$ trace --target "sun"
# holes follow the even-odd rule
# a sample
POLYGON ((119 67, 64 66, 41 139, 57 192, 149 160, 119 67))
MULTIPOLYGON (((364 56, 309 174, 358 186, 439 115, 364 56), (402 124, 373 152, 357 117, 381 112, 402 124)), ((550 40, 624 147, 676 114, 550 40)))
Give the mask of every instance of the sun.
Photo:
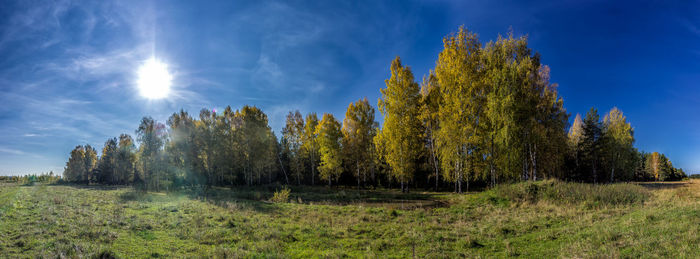
POLYGON ((144 62, 138 71, 138 81, 137 83, 141 96, 150 99, 161 99, 167 97, 170 91, 172 77, 167 68, 166 64, 159 61, 152 57, 144 62))

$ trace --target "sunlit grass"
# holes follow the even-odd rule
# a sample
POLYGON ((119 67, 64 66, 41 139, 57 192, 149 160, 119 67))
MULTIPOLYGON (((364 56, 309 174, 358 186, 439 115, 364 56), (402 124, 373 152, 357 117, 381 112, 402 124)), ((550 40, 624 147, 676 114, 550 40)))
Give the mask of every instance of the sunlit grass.
POLYGON ((253 256, 276 257, 410 257, 414 254, 418 257, 500 257, 509 256, 542 257, 699 257, 700 231, 700 180, 683 185, 642 187, 634 184, 594 185, 545 181, 501 186, 487 191, 463 195, 426 192, 403 194, 394 190, 360 191, 350 189, 300 188, 291 187, 289 202, 273 203, 269 201, 280 187, 227 189, 216 188, 207 192, 143 193, 130 188, 107 188, 76 186, 0 186, 0 254, 10 257, 96 256, 106 254, 124 258, 141 257, 244 257, 253 256))

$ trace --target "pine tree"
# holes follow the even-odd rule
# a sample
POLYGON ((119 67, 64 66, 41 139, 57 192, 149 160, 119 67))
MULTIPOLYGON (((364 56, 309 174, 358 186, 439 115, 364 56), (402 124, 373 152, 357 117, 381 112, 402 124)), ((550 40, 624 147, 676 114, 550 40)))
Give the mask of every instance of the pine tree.
POLYGON ((602 127, 600 122, 600 118, 595 108, 591 108, 585 115, 583 129, 583 137, 580 143, 581 157, 582 162, 587 171, 587 174, 584 179, 596 183, 598 182, 598 170, 600 166, 600 160, 602 145, 602 127))

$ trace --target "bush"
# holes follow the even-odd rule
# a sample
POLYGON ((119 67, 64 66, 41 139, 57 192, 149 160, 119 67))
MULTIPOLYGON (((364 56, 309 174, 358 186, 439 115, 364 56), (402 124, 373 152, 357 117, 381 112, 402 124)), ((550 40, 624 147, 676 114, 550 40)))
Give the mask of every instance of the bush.
POLYGON ((288 202, 290 193, 291 192, 289 188, 285 187, 283 189, 278 191, 274 192, 273 196, 270 201, 275 202, 288 202))

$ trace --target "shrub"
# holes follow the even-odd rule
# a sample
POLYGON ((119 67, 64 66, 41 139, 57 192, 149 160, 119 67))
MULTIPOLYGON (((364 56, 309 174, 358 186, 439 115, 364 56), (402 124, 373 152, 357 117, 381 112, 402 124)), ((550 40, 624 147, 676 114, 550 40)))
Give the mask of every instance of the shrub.
POLYGON ((278 191, 274 192, 273 196, 270 201, 275 202, 288 202, 290 193, 291 192, 289 188, 285 187, 284 188, 278 191))

